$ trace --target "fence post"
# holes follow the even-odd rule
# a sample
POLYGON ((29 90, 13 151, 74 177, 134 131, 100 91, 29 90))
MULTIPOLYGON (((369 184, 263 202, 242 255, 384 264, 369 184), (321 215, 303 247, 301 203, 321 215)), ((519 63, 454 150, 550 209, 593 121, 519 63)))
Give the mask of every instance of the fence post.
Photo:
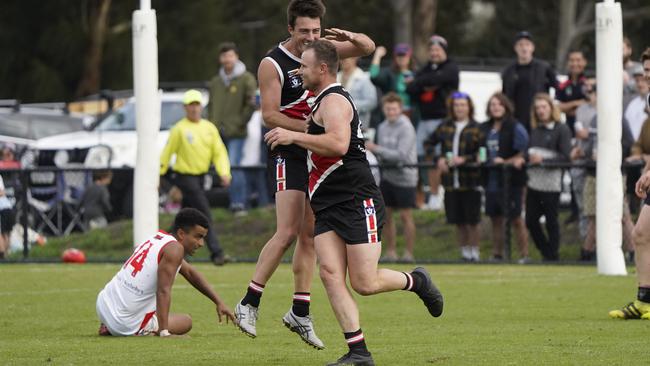
POLYGON ((21 218, 21 224, 23 228, 23 258, 27 259, 29 255, 28 227, 29 205, 28 200, 29 178, 29 174, 28 170, 24 169, 20 171, 21 188, 22 186, 21 195, 21 209, 22 213, 21 218))
POLYGON ((511 253, 511 222, 509 202, 510 188, 510 183, 511 167, 506 164, 502 164, 501 167, 503 188, 502 203, 502 207, 504 208, 505 224, 503 229, 504 231, 504 248, 505 260, 510 261, 512 256, 511 253))

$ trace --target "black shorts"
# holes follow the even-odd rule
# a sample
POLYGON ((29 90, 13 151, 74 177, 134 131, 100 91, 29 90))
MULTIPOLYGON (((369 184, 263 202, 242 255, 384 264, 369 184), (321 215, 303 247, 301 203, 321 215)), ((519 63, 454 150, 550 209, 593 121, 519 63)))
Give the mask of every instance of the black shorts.
POLYGON ((487 216, 494 217, 502 217, 507 215, 508 218, 512 219, 520 216, 522 211, 522 187, 511 187, 510 192, 508 192, 507 203, 505 202, 504 191, 492 192, 486 192, 485 205, 485 212, 487 216), (507 211, 505 207, 503 207, 507 205, 507 211))
POLYGON ((15 212, 11 209, 0 210, 0 233, 5 234, 10 234, 15 224, 15 212))
POLYGON ((644 200, 645 205, 650 205, 650 194, 647 194, 646 197, 645 202, 644 200))
POLYGON ((271 191, 275 193, 287 190, 298 190, 307 193, 308 179, 309 175, 308 171, 308 167, 306 159, 301 159, 292 155, 285 156, 281 153, 276 154, 270 154, 267 161, 267 173, 271 191))
POLYGON ((449 224, 454 224, 458 225, 467 224, 474 225, 480 223, 481 196, 481 192, 474 190, 465 190, 461 191, 455 190, 447 190, 444 195, 444 201, 446 217, 449 224))
POLYGON ((386 207, 393 208, 416 208, 416 187, 404 187, 395 185, 383 180, 380 183, 380 188, 386 207))
POLYGON ((326 232, 333 231, 343 239, 346 244, 354 244, 377 243, 381 242, 381 233, 384 223, 384 204, 381 198, 373 198, 365 199, 355 198, 355 199, 333 205, 315 213, 315 226, 314 235, 317 236, 326 232))

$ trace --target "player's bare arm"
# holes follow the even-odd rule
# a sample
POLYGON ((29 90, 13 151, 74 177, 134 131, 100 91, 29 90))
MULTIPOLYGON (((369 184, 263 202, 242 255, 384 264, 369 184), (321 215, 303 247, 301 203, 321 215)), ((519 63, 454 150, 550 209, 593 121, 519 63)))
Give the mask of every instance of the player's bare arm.
POLYGON ((305 120, 293 119, 281 113, 280 108, 282 86, 276 69, 270 60, 262 60, 258 69, 258 75, 260 91, 262 116, 264 125, 269 128, 281 127, 288 130, 304 132, 307 125, 305 120))
POLYGON ((177 242, 172 242, 164 247, 162 251, 161 258, 158 268, 157 275, 156 310, 156 314, 158 321, 160 331, 168 329, 169 319, 169 312, 171 304, 171 292, 177 269, 182 263, 184 254, 184 250, 181 244, 177 242))
POLYGON ((325 29, 325 38, 334 44, 341 59, 351 57, 361 57, 369 55, 373 53, 375 49, 375 42, 366 35, 362 33, 356 33, 336 28, 325 29))
POLYGON ((349 102, 344 98, 334 94, 323 99, 319 108, 312 118, 323 124, 325 130, 325 134, 317 135, 311 135, 287 130, 280 128, 276 128, 272 130, 265 135, 265 141, 272 149, 279 145, 283 145, 296 144, 313 152, 321 156, 328 157, 335 157, 344 155, 348 151, 351 131, 349 122, 352 118, 353 114, 352 108, 349 102))
POLYGON ((205 277, 186 261, 183 259, 179 273, 196 289, 213 302, 216 306, 219 323, 222 323, 224 316, 227 324, 231 320, 234 325, 235 319, 234 312, 225 304, 209 284, 205 277))

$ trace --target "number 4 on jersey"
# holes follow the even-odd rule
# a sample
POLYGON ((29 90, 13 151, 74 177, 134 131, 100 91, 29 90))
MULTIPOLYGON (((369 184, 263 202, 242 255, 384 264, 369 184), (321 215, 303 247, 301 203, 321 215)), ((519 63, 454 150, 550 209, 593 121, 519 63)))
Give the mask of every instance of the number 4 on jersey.
POLYGON ((148 254, 150 249, 153 245, 149 240, 141 245, 127 261, 124 266, 125 269, 129 265, 133 266, 133 270, 131 274, 134 278, 143 268, 144 262, 148 254))

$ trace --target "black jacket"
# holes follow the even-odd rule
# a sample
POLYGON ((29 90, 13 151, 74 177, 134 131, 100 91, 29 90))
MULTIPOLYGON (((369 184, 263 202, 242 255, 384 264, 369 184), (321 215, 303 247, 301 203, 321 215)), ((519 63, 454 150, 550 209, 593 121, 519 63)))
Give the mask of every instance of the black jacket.
MULTIPOLYGON (((515 135, 515 127, 518 122, 512 119, 503 120, 499 134, 499 147, 498 156, 506 160, 514 156, 519 153, 526 153, 526 151, 516 151, 513 147, 515 135)), ((510 185, 520 187, 525 185, 527 178, 525 168, 519 169, 511 168, 510 185)), ((489 120, 480 125, 482 133, 482 139, 481 146, 487 147, 487 139, 494 124, 494 120, 489 120)), ((488 175, 484 173, 484 180, 485 184, 488 175)))
POLYGON ((519 99, 516 94, 523 92, 516 89, 518 79, 517 68, 518 64, 516 60, 506 67, 502 73, 502 87, 503 93, 507 95, 515 104, 515 117, 530 131, 530 127, 529 123, 530 117, 530 108, 534 95, 541 92, 548 93, 550 87, 557 88, 557 80, 555 71, 548 62, 534 58, 530 64, 531 68, 530 79, 531 90, 523 91, 525 94, 524 99, 529 100, 525 110, 517 110, 518 107, 516 101, 519 99))
POLYGON ((446 100, 451 92, 458 89, 459 83, 459 69, 455 62, 449 59, 437 66, 429 62, 422 68, 416 72, 414 79, 407 87, 407 92, 412 96, 412 104, 418 105, 421 119, 425 120, 430 119, 441 119, 447 116, 446 100))

